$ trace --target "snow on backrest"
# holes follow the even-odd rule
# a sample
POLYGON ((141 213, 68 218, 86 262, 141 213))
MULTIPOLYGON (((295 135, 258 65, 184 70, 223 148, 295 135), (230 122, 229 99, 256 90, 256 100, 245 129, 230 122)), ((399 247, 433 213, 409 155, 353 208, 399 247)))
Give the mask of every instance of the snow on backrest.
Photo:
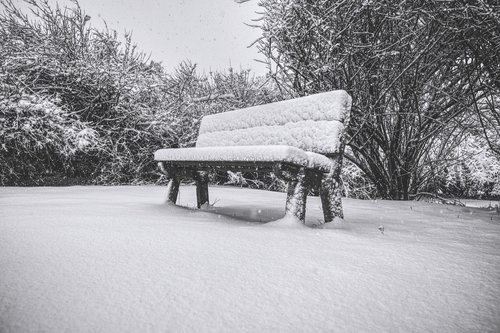
POLYGON ((284 101, 246 108, 207 116, 202 119, 199 135, 196 147, 231 146, 276 145, 284 145, 293 146, 305 150, 325 154, 329 154, 338 152, 340 142, 339 138, 344 133, 344 122, 348 119, 351 105, 351 98, 343 89, 284 101))

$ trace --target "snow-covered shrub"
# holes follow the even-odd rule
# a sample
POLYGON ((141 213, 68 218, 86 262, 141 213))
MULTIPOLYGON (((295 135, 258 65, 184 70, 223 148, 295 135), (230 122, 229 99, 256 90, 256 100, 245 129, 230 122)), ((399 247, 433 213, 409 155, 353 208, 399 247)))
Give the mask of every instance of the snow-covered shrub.
POLYGON ((461 162, 447 169, 445 181, 445 189, 460 196, 471 197, 488 197, 495 193, 500 195, 500 156, 496 156, 483 141, 476 137, 471 137, 457 148, 455 152, 456 158, 461 162))
POLYGON ((64 173, 71 169, 71 161, 77 154, 85 154, 101 147, 101 141, 97 133, 85 123, 79 119, 78 115, 68 112, 65 108, 58 105, 60 101, 35 95, 24 95, 18 98, 5 98, 0 100, 0 148, 1 152, 0 167, 0 184, 4 185, 11 184, 26 184, 39 179, 45 175, 55 173, 64 173))
MULTIPOLYGON (((252 188, 263 189, 282 192, 286 191, 287 187, 286 182, 281 179, 277 177, 272 173, 268 173, 242 172, 235 172, 227 171, 227 181, 223 184, 229 185, 233 185, 241 187, 247 187, 252 188)), ((225 178, 223 177, 219 178, 215 178, 214 180, 217 181, 225 178)))
POLYGON ((165 85, 170 88, 165 94, 164 105, 162 113, 167 117, 176 142, 171 144, 175 147, 185 147, 194 146, 198 135, 198 129, 203 116, 251 106, 273 102, 278 100, 279 96, 272 82, 251 75, 249 70, 234 71, 231 67, 226 71, 212 72, 207 75, 201 75, 196 72, 196 65, 185 62, 180 64, 174 72, 166 76, 165 85))
MULTIPOLYGON (((187 62, 182 64, 171 74, 166 73, 160 63, 150 62, 144 54, 136 50, 128 34, 122 42, 114 30, 98 30, 89 26, 91 18, 82 11, 77 1, 72 1, 72 8, 61 8, 44 1, 25 3, 34 13, 26 16, 12 1, 2 1, 0 15, 0 95, 8 101, 24 100, 24 95, 41 96, 52 101, 69 115, 67 119, 73 119, 83 124, 79 131, 61 131, 59 139, 65 138, 66 146, 55 145, 53 150, 46 150, 46 159, 29 160, 36 145, 27 144, 23 146, 26 157, 15 163, 37 164, 39 170, 52 170, 54 165, 60 165, 66 176, 103 184, 134 183, 157 181, 159 174, 152 154, 157 148, 183 147, 195 145, 200 119, 206 114, 226 111, 231 109, 270 101, 275 97, 262 81, 251 77, 248 71, 212 73, 208 76, 196 74, 196 66, 187 62), (67 151, 75 152, 68 156, 67 151)), ((39 123, 40 113, 26 113, 26 123, 39 123)), ((44 178, 45 172, 32 172, 28 178, 35 181, 44 178)), ((18 178, 25 177, 24 172, 32 167, 17 168, 18 178)))
POLYGON ((493 152, 486 143, 483 137, 476 136, 469 132, 465 137, 453 143, 451 147, 446 148, 446 154, 442 156, 436 155, 435 151, 443 151, 444 146, 442 142, 437 141, 435 147, 431 147, 431 154, 427 164, 423 166, 424 174, 426 178, 425 185, 421 190, 446 196, 465 197, 487 197, 500 194, 500 157, 493 152))
MULTIPOLYGON (((161 65, 148 61, 143 53, 137 52, 131 42, 130 36, 126 36, 124 44, 119 41, 116 32, 107 30, 99 31, 89 26, 90 17, 84 14, 75 0, 73 8, 52 7, 46 2, 30 2, 26 4, 35 12, 31 17, 21 12, 13 2, 5 1, 0 3, 0 55, 0 94, 9 104, 3 108, 9 112, 11 103, 26 103, 25 95, 46 96, 47 100, 57 100, 57 105, 69 115, 64 125, 71 119, 87 124, 76 131, 71 128, 45 136, 47 141, 53 142, 53 149, 45 149, 45 159, 33 158, 36 145, 28 144, 24 145, 25 158, 16 160, 19 165, 25 163, 27 167, 18 166, 16 173, 18 179, 24 177, 33 164, 37 164, 37 172, 31 170, 28 179, 38 180, 44 177, 46 170, 51 170, 54 165, 64 165, 65 175, 102 183, 123 183, 156 177, 156 166, 152 159, 153 151, 159 147, 167 147, 175 141, 174 125, 169 121, 173 113, 165 98, 171 88, 161 65), (55 143, 64 138, 68 144, 64 146, 55 143), (74 151, 70 159, 67 151, 74 151), (99 145, 92 145, 98 139, 99 145), (62 155, 65 161, 60 161, 62 155)), ((42 122, 45 127, 57 122, 42 115, 51 107, 38 101, 36 106, 24 108, 38 112, 24 112, 25 127, 42 122)), ((11 130, 3 123, 2 130, 11 130)), ((9 154, 5 160, 12 160, 9 154)))
POLYGON ((361 170, 361 169, 351 162, 344 157, 342 173, 343 194, 347 197, 351 198, 366 199, 371 199, 377 197, 377 192, 375 186, 361 170))
MULTIPOLYGON (((163 85, 163 69, 155 63, 149 63, 142 53, 136 52, 128 35, 122 44, 118 39, 116 32, 108 30, 100 31, 89 26, 90 17, 84 14, 75 0, 72 8, 53 7, 47 2, 26 2, 33 13, 30 17, 21 12, 12 1, 4 1, 0 5, 3 10, 0 14, 0 64, 0 95, 11 104, 19 99, 20 106, 26 109, 24 122, 26 127, 41 122, 50 128, 41 144, 53 143, 53 149, 45 149, 46 159, 32 159, 36 145, 27 144, 23 146, 26 157, 16 163, 37 164, 38 172, 31 172, 29 178, 40 179, 44 177, 44 170, 51 170, 54 165, 64 165, 65 176, 77 177, 96 182, 127 182, 145 175, 155 167, 150 158, 155 148, 165 143, 166 130, 155 111, 161 108, 163 91, 156 88, 163 85), (55 115, 47 103, 36 101, 35 106, 22 106, 27 103, 25 95, 44 96, 50 101, 55 101, 68 116, 64 122, 45 117, 45 111, 55 115), (51 127, 53 123, 65 125, 71 120, 85 125, 66 128, 58 132, 51 127), (60 145, 57 140, 63 140, 67 145, 60 145)), ((32 170, 28 167, 17 170, 32 170)), ((11 106, 6 106, 6 110, 11 110, 11 106)), ((19 177, 27 176, 20 172, 19 177)))

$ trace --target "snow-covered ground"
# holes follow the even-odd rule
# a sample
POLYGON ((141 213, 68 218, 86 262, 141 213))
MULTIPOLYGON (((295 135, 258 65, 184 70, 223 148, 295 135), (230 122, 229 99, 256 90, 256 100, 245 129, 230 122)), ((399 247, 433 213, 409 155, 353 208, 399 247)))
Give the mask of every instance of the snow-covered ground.
MULTIPOLYGON (((500 332, 500 215, 493 210, 415 202, 344 200, 346 222, 342 229, 315 229, 303 227, 290 221, 266 222, 279 218, 284 212, 285 194, 228 187, 211 187, 211 200, 216 201, 214 213, 164 205, 165 187, 129 187, 0 188, 0 332, 136 332, 151 331, 174 332, 320 332, 500 332)), ((313 222, 321 218, 319 198, 308 198, 307 221, 313 222)), ((180 194, 182 205, 195 206, 194 187, 182 186, 180 194)))

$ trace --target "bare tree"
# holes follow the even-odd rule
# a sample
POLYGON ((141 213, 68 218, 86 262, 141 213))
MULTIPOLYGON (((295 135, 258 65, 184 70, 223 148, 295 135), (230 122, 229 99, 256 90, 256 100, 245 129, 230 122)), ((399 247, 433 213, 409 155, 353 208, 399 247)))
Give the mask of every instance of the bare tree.
POLYGON ((352 119, 349 131, 349 151, 345 156, 360 167, 376 186, 381 196, 394 199, 407 199, 423 185, 422 173, 427 151, 457 117, 487 95, 488 88, 481 79, 486 68, 477 66, 471 59, 472 55, 454 46, 455 36, 436 19, 429 15, 429 9, 421 2, 323 0, 279 1, 263 0, 259 3, 265 10, 261 18, 262 37, 257 42, 259 49, 267 58, 270 75, 280 83, 283 92, 293 95, 304 95, 334 89, 346 89, 353 97, 352 119))

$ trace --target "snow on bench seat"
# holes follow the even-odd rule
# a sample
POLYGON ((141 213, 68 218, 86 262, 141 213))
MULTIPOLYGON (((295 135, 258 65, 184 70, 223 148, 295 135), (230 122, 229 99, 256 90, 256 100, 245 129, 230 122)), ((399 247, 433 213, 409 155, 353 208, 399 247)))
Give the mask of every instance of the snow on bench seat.
POLYGON ((161 149, 155 152, 155 160, 160 161, 185 162, 194 162, 223 161, 256 163, 263 162, 282 162, 310 168, 319 169, 324 172, 328 172, 332 161, 323 155, 310 152, 306 152, 298 148, 284 145, 274 145, 272 146, 239 146, 217 147, 188 148, 166 149, 161 149))

